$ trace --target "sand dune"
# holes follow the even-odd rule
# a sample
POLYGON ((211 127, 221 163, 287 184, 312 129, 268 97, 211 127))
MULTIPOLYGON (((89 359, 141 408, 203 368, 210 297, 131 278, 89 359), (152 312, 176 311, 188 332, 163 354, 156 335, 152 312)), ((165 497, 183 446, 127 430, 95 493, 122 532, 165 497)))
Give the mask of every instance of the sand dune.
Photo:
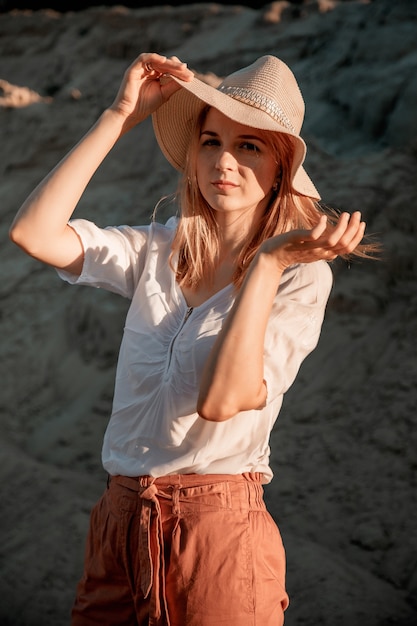
MULTIPOLYGON (((416 236, 417 74, 416 3, 375 0, 371 2, 309 2, 296 9, 279 2, 260 9, 212 4, 147 9, 95 8, 76 13, 16 12, 0 14, 0 261, 0 400, 2 501, 0 563, 0 623, 4 626, 63 626, 69 623, 69 611, 80 570, 89 510, 106 482, 100 463, 101 438, 109 416, 116 357, 127 303, 113 295, 62 284, 53 271, 26 257, 8 241, 7 232, 14 214, 32 188, 81 136, 115 95, 123 70, 139 52, 150 49, 179 56, 204 77, 221 76, 267 52, 281 57, 292 67, 302 87, 307 107, 304 136, 310 146, 306 166, 327 204, 348 211, 361 209, 371 231, 381 239, 385 248, 383 261, 334 265, 335 283, 319 347, 302 366, 298 380, 288 394, 271 442, 274 482, 266 489, 269 505, 281 529, 288 555, 288 587, 291 598, 287 626, 403 626, 417 623, 417 538, 415 530, 416 486, 417 329, 416 236)), ((174 190, 176 179, 155 143, 148 122, 122 139, 96 174, 76 213, 102 224, 147 223, 158 198, 174 190)), ((161 221, 170 214, 168 203, 158 211, 161 221)))

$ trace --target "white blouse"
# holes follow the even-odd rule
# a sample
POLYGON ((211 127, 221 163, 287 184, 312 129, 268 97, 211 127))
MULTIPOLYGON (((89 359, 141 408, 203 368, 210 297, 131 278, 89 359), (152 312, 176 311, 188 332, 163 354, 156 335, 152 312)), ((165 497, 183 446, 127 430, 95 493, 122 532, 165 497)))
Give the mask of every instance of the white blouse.
POLYGON ((267 405, 261 409, 240 412, 229 420, 217 423, 204 420, 196 412, 199 383, 205 361, 224 320, 234 301, 233 285, 227 286, 198 307, 188 307, 168 262, 176 221, 172 219, 165 225, 155 223, 137 227, 122 226, 102 229, 87 220, 72 220, 71 225, 81 238, 85 254, 83 270, 79 278, 58 270, 59 275, 68 282, 104 288, 130 299, 131 303, 126 320, 117 367, 112 413, 104 438, 102 457, 104 468, 110 474, 132 476, 147 475, 156 476, 180 473, 226 473, 261 472, 265 484, 271 480, 269 437, 281 407, 283 395, 293 382, 303 360, 315 347, 318 341, 326 305, 332 285, 332 274, 327 262, 295 265, 285 271, 272 309, 265 339, 264 372, 268 393, 267 405))

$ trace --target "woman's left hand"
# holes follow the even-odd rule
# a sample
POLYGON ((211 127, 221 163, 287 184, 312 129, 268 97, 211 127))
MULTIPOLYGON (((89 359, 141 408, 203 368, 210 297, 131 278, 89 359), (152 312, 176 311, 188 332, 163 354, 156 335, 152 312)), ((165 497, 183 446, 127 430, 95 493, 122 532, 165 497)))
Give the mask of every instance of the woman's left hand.
POLYGON ((269 238, 262 245, 259 251, 274 257, 281 271, 297 263, 308 263, 320 260, 333 261, 337 256, 350 254, 356 248, 363 238, 365 229, 365 222, 361 221, 361 212, 356 212, 351 215, 343 212, 335 225, 329 225, 326 216, 322 216, 315 227, 309 230, 295 230, 269 238))

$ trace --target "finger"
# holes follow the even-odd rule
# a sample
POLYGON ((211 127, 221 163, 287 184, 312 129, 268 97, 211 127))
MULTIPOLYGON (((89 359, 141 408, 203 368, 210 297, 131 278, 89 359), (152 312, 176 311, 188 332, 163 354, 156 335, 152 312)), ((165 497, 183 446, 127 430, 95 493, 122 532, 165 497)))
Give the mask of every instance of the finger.
POLYGON ((327 225, 327 216, 325 215, 321 215, 319 220, 317 224, 310 232, 310 233, 309 239, 312 241, 316 241, 322 236, 326 229, 327 225))
POLYGON ((365 223, 360 221, 360 213, 356 212, 351 218, 348 227, 337 243, 333 247, 333 249, 337 250, 339 254, 343 254, 347 253, 347 251, 355 248, 363 237, 365 227, 365 223))
POLYGON ((355 211, 350 217, 348 225, 345 232, 340 241, 345 245, 347 245, 351 239, 355 236, 361 223, 361 215, 360 211, 355 211))
POLYGON ((345 212, 340 215, 338 220, 336 224, 333 228, 329 233, 327 237, 326 247, 331 248, 337 245, 341 238, 343 237, 347 230, 351 219, 350 213, 345 212))
POLYGON ((338 255, 335 251, 328 249, 323 249, 320 255, 319 254, 319 258, 324 260, 327 261, 332 261, 336 259, 338 255))
POLYGON ((365 222, 361 222, 354 237, 347 243, 342 248, 338 248, 338 255, 344 255, 349 254, 355 250, 362 240, 365 232, 366 224, 365 222))
MULTIPOLYGON (((290 231, 286 234, 288 241, 291 245, 304 244, 310 247, 316 247, 317 240, 322 236, 326 229, 327 223, 327 219, 326 215, 322 215, 316 225, 311 229, 298 229, 290 231)), ((275 233, 278 237, 282 235, 281 231, 277 229, 275 233)))
POLYGON ((192 71, 188 69, 187 64, 175 56, 169 58, 165 56, 154 53, 142 53, 139 57, 140 63, 146 75, 150 76, 152 78, 158 78, 167 74, 171 74, 183 80, 188 81, 192 79, 194 75, 192 71))
POLYGON ((164 65, 164 74, 168 73, 178 78, 187 82, 194 78, 194 73, 188 68, 187 63, 182 61, 176 57, 172 57, 166 61, 164 65))
POLYGON ((158 67, 165 62, 166 58, 165 56, 155 53, 141 53, 133 62, 130 67, 130 69, 135 70, 139 70, 142 72, 149 74, 152 72, 156 71, 158 67))

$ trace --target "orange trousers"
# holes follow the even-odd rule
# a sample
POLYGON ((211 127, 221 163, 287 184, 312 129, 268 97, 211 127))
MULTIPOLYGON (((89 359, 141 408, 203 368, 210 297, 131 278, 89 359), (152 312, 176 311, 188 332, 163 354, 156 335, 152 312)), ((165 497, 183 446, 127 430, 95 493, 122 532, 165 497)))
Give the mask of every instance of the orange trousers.
POLYGON ((162 478, 141 477, 133 478, 120 476, 112 477, 104 494, 92 511, 87 543, 84 574, 78 586, 72 614, 72 626, 279 626, 284 623, 284 611, 289 604, 285 586, 285 554, 279 530, 265 507, 260 476, 256 474, 228 475, 193 475, 170 475, 162 478))

